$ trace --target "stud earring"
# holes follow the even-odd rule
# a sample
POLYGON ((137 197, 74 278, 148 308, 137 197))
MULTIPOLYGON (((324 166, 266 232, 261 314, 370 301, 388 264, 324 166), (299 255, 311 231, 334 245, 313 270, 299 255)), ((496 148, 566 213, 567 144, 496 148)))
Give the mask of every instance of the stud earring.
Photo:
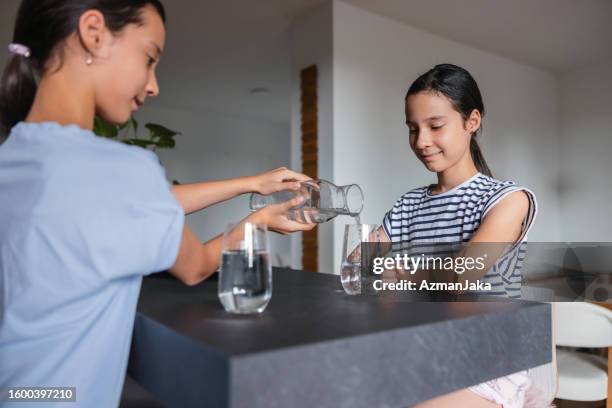
POLYGON ((91 65, 93 62, 93 58, 91 53, 89 52, 87 52, 86 60, 85 61, 86 65, 91 65))

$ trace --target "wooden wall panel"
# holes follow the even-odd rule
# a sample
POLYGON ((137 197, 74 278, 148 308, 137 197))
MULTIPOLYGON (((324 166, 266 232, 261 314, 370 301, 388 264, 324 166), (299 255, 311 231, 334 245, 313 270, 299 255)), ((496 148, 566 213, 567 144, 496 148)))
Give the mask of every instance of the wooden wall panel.
MULTIPOLYGON (((301 132, 302 172, 307 175, 315 179, 318 178, 318 118, 317 114, 318 110, 317 99, 317 67, 313 65, 302 70, 300 74, 301 104, 301 132)), ((307 271, 318 271, 318 226, 310 231, 303 232, 302 245, 302 268, 307 271)))

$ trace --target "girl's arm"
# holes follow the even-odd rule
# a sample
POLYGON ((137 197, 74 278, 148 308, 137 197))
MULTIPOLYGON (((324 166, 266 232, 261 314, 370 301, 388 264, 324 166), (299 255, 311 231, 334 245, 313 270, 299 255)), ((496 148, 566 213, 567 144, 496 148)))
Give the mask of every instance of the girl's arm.
MULTIPOLYGON (((484 259, 484 268, 467 270, 460 276, 462 280, 474 281, 482 277, 498 260, 513 245, 521 238, 523 220, 527 217, 530 205, 526 193, 522 191, 515 191, 502 199, 487 213, 479 227, 465 247, 454 256, 475 259, 479 257, 484 259)), ((453 271, 434 271, 435 275, 443 281, 451 282, 460 277, 453 271)))
MULTIPOLYGON (((461 280, 475 281, 483 276, 512 245, 521 237, 523 220, 527 217, 529 209, 529 201, 525 192, 517 191, 509 194, 498 202, 484 217, 479 227, 465 247, 456 253, 454 257, 474 258, 484 258, 484 268, 467 270, 460 276, 461 280)), ((432 276, 439 282, 454 282, 460 277, 454 270, 427 270, 421 269, 412 274, 400 270, 386 271, 383 276, 393 279, 393 274, 398 279, 410 280, 418 284, 422 280, 432 276)), ((383 237, 388 240, 384 231, 381 231, 383 237)))
MULTIPOLYGON (((168 271, 187 285, 196 285, 214 273, 219 267, 222 245, 222 234, 202 244, 188 226, 184 226, 183 232, 178 255, 174 265, 168 271)), ((301 203, 302 197, 297 197, 285 203, 270 205, 251 214, 241 221, 239 225, 230 232, 230 234, 237 234, 245 222, 262 223, 267 225, 270 230, 284 234, 292 232, 310 230, 317 224, 308 224, 300 223, 288 219, 286 215, 288 209, 301 203)))
POLYGON ((509 194, 498 202, 485 216, 478 230, 471 238, 470 243, 506 243, 513 244, 520 238, 522 231, 522 224, 528 213, 529 209, 529 201, 524 191, 516 191, 509 194))
POLYGON ((188 214, 198 211, 214 204, 222 202, 245 193, 256 192, 265 195, 284 190, 295 190, 299 189, 299 182, 308 180, 311 178, 283 167, 271 171, 254 176, 244 177, 221 181, 205 182, 172 186, 172 193, 183 208, 186 214, 188 214))

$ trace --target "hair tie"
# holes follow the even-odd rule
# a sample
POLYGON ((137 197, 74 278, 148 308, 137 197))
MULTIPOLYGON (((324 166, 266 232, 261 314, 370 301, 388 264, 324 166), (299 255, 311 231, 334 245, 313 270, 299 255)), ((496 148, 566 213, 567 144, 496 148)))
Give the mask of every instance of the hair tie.
POLYGON ((26 46, 21 44, 16 43, 13 43, 9 44, 8 48, 11 53, 20 55, 26 58, 30 57, 31 53, 30 49, 26 46))

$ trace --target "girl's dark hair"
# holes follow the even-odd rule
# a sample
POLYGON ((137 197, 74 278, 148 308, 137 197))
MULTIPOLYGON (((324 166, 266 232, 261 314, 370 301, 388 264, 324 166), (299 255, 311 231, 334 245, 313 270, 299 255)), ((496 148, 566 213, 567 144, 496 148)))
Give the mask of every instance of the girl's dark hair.
MULTIPOLYGON (((485 110, 480 91, 476 82, 469 72, 463 68, 450 64, 439 64, 417 78, 410 87, 406 95, 406 100, 411 95, 421 92, 432 92, 446 96, 450 100, 456 111, 460 113, 465 122, 475 108, 484 118, 485 110)), ((488 166, 482 153, 476 138, 481 131, 482 126, 472 134, 470 145, 470 151, 475 165, 479 172, 492 177, 492 174, 488 166)))
MULTIPOLYGON (((0 124, 6 133, 18 122, 24 120, 32 106, 37 88, 37 80, 45 71, 47 61, 62 41, 77 31, 80 17, 86 10, 95 9, 104 14, 106 26, 115 34, 131 23, 138 24, 142 23, 142 8, 151 4, 165 23, 165 9, 159 0, 22 0, 17 15, 12 42, 24 45, 30 49, 30 57, 14 54, 7 64, 0 80, 0 124)), ((4 49, 9 44, 0 44, 0 48, 4 49)))

